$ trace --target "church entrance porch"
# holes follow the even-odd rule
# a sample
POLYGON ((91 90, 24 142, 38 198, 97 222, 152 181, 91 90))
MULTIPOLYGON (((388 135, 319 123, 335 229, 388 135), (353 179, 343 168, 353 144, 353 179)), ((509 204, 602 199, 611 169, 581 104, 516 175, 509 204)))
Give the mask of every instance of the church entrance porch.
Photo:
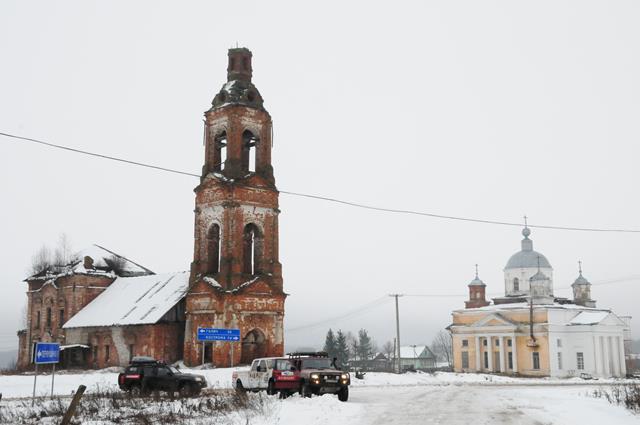
POLYGON ((258 329, 252 329, 242 341, 240 364, 250 364, 255 358, 264 357, 266 350, 266 339, 264 333, 258 329))

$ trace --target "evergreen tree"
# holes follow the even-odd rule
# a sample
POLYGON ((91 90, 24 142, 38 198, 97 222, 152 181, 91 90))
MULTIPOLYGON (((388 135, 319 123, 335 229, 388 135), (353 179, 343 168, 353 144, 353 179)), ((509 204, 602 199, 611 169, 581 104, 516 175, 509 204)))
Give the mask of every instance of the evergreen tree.
POLYGON ((371 358, 373 353, 371 352, 373 351, 371 338, 369 337, 367 332, 365 329, 361 329, 358 333, 358 355, 362 360, 366 360, 371 358))
POLYGON ((328 353, 329 357, 333 360, 333 357, 337 357, 337 352, 336 339, 332 329, 329 329, 328 333, 327 333, 323 350, 328 353))
POLYGON ((349 349, 346 335, 340 330, 338 330, 336 338, 336 356, 338 359, 338 366, 343 365, 342 366, 346 365, 349 359, 349 349))

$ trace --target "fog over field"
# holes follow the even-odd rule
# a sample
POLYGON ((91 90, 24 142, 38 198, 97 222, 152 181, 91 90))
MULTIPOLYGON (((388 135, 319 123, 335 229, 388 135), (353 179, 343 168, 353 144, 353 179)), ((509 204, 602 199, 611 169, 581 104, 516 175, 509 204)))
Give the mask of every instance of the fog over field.
MULTIPOLYGON (((198 174, 204 160, 202 115, 226 79, 227 48, 244 45, 253 51, 253 79, 274 122, 273 168, 279 190, 323 196, 365 205, 519 224, 528 215, 534 249, 545 254, 553 267, 555 295, 569 297, 580 259, 598 305, 633 317, 633 335, 640 338, 640 233, 539 229, 535 225, 640 230, 639 158, 640 74, 640 3, 631 1, 455 2, 194 2, 109 1, 28 2, 8 0, 0 4, 0 131, 198 174)), ((463 306, 476 263, 490 296, 504 292, 503 268, 511 255, 520 249, 521 226, 498 225, 370 210, 282 193, 280 197, 280 255, 287 298, 285 323, 287 348, 320 346, 329 327, 355 332, 365 327, 380 346, 395 336, 395 313, 390 293, 400 293, 402 344, 430 343, 436 332, 449 324, 452 310, 463 306)), ((96 242, 157 272, 188 270, 193 254, 194 192, 198 179, 48 148, 0 136, 0 281, 4 287, 0 315, 0 351, 17 349, 16 331, 21 327, 27 274, 32 254, 43 244, 54 245, 63 232, 77 250, 96 242)))

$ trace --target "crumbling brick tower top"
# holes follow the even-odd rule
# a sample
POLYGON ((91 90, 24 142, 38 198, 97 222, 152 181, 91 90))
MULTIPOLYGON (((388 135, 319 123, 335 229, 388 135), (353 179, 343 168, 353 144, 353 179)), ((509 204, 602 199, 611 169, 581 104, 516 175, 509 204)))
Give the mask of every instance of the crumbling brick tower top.
MULTIPOLYGON (((191 269, 191 283, 187 301, 187 323, 185 331, 185 361, 192 364, 202 362, 201 345, 195 340, 198 327, 240 328, 243 342, 235 347, 234 363, 245 362, 258 355, 281 355, 283 350, 283 335, 284 295, 278 248, 278 194, 271 164, 272 124, 270 114, 264 109, 262 96, 252 82, 252 53, 246 48, 229 49, 228 58, 227 81, 212 101, 212 106, 205 114, 205 160, 200 183, 195 189, 196 196, 194 257, 191 269)), ((208 358, 205 344, 204 359, 223 366, 231 361, 230 354, 224 347, 230 344, 218 344, 208 358)))

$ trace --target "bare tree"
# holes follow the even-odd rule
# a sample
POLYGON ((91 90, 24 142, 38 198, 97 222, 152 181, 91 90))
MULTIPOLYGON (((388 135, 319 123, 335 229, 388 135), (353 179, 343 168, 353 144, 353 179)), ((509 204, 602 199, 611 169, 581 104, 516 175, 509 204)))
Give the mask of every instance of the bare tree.
POLYGON ((21 329, 27 329, 28 327, 28 306, 26 302, 25 302, 22 307, 21 312, 21 316, 20 323, 21 329))
POLYGON ((46 245, 42 245, 36 252, 32 257, 29 272, 32 275, 39 273, 51 266, 53 262, 52 259, 51 251, 46 245))
POLYGON ((360 348, 358 338, 357 338, 350 332, 348 332, 346 337, 349 349, 355 360, 359 359, 358 358, 358 353, 360 348))
POLYGON ((110 269, 114 271, 117 275, 122 276, 126 270, 126 260, 122 257, 115 255, 113 255, 104 259, 110 269))
POLYGON ((386 355, 387 359, 390 360, 392 359, 392 355, 394 355, 394 345, 392 341, 389 341, 385 342, 382 348, 382 352, 386 355))
POLYGON ((54 259, 55 265, 61 266, 66 265, 70 263, 72 259, 72 250, 70 241, 66 233, 62 233, 59 237, 57 246, 54 252, 54 259))
POLYGON ((452 350, 452 338, 450 333, 443 330, 440 330, 436 335, 432 343, 432 346, 436 355, 445 361, 446 361, 450 369, 452 366, 453 355, 452 350))

